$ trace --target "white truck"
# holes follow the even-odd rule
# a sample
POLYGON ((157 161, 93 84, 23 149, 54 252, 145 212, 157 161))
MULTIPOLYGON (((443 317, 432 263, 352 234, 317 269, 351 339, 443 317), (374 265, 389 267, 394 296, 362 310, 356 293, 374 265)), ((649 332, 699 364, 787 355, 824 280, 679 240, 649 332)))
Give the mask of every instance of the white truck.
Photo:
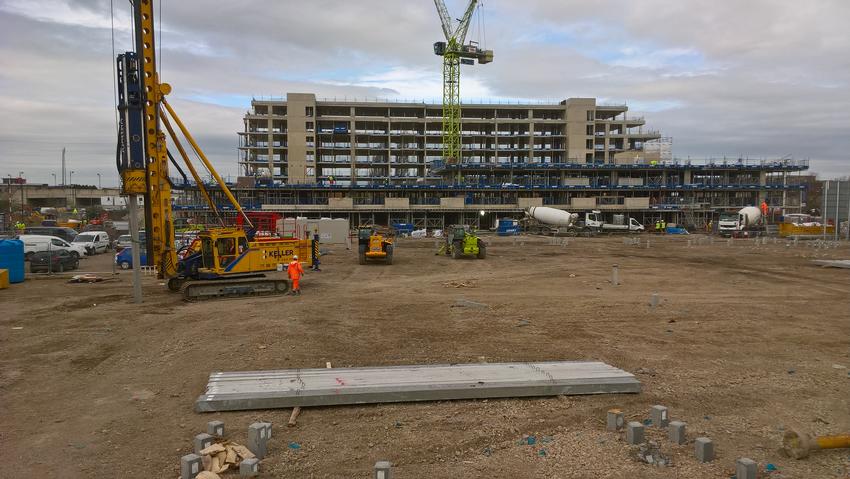
POLYGON ((579 214, 548 207, 530 207, 526 212, 527 216, 537 221, 528 222, 526 229, 530 232, 535 233, 574 236, 581 234, 586 236, 590 236, 602 232, 612 233, 619 232, 635 233, 644 231, 645 227, 634 218, 619 214, 613 215, 613 221, 609 222, 605 221, 601 212, 597 210, 585 214, 582 220, 579 214))
POLYGON ((749 206, 741 209, 736 212, 729 212, 721 213, 718 222, 718 231, 721 236, 728 237, 741 237, 758 236, 765 230, 763 222, 762 214, 759 208, 753 206, 749 206))
POLYGON ((585 227, 593 229, 597 232, 617 233, 615 232, 634 233, 643 232, 646 228, 633 217, 627 217, 622 214, 613 214, 611 222, 606 222, 600 211, 594 210, 593 212, 585 214, 585 227))

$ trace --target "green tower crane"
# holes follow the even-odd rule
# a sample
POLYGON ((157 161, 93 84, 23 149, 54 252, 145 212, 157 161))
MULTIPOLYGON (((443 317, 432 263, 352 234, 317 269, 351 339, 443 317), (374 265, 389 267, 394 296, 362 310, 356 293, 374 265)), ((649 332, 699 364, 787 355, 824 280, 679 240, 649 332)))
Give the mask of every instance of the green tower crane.
MULTIPOLYGON (((461 163, 461 118, 460 95, 460 64, 473 65, 476 59, 479 64, 490 63, 493 59, 493 51, 479 48, 478 43, 471 41, 465 44, 465 39, 472 15, 479 0, 470 0, 463 16, 455 26, 450 16, 443 0, 434 0, 441 22, 446 41, 439 41, 434 44, 434 53, 443 57, 442 140, 442 154, 445 164, 461 163)), ((458 182, 460 182, 460 168, 458 168, 458 182)))

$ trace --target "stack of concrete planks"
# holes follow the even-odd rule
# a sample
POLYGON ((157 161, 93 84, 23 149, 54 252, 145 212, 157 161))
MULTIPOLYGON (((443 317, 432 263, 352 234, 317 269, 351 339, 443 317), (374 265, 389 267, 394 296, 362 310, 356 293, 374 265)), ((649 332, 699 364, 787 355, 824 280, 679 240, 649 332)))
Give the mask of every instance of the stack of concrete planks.
POLYGON ((303 369, 239 372, 215 372, 210 375, 205 394, 198 397, 195 404, 196 411, 202 412, 356 404, 489 398, 620 393, 640 393, 640 383, 632 374, 598 361, 556 361, 551 362, 495 363, 436 365, 419 365, 359 368, 303 369))
POLYGON ((850 269, 850 260, 813 260, 813 262, 820 265, 824 267, 830 267, 839 268, 850 269))

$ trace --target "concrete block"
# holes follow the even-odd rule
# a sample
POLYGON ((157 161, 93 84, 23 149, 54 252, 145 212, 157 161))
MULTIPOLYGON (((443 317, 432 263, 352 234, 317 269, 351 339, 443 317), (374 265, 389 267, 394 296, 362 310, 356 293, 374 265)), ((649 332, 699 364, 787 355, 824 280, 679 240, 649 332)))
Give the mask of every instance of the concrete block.
POLYGON ((618 431, 623 427, 624 423, 624 416, 622 412, 618 409, 612 409, 607 412, 607 431, 618 431))
POLYGON ((181 457, 181 471, 180 479, 194 479, 198 473, 200 473, 203 469, 202 458, 196 454, 189 454, 181 457))
POLYGON ((207 433, 213 436, 218 437, 223 437, 225 429, 223 421, 219 421, 209 421, 207 424, 207 433))
POLYGON ((711 462, 714 458, 714 448, 713 443, 710 438, 704 437, 700 437, 695 439, 695 454, 698 461, 704 463, 711 462))
POLYGON ((268 436, 269 432, 267 428, 267 423, 252 423, 248 428, 248 441, 247 448, 258 457, 257 458, 262 459, 266 456, 269 438, 268 436))
POLYGON ((659 428, 666 428, 669 424, 669 418, 668 411, 667 407, 659 405, 655 405, 651 407, 650 416, 653 426, 659 428))
POLYGON ((686 439, 686 423, 679 421, 672 421, 668 426, 668 438, 672 443, 680 445, 685 443, 686 439))
POLYGON ((272 437, 272 423, 264 422, 266 423, 260 423, 264 425, 266 431, 266 435, 267 439, 271 439, 272 437))
POLYGON ((374 479, 392 479, 391 463, 387 461, 379 461, 375 463, 374 470, 374 479))
POLYGON ((636 445, 640 444, 644 442, 644 426, 639 422, 632 421, 628 423, 626 431, 626 439, 628 444, 632 445, 636 445))
POLYGON ((242 460, 239 466, 239 472, 241 477, 255 477, 259 475, 259 459, 255 458, 251 458, 242 460))
POLYGON ((194 451, 195 454, 200 454, 200 451, 213 444, 214 440, 214 437, 206 433, 202 433, 195 436, 193 441, 194 451))
POLYGON ((756 479, 758 470, 758 466, 756 462, 751 459, 747 458, 740 458, 736 460, 736 479, 756 479))

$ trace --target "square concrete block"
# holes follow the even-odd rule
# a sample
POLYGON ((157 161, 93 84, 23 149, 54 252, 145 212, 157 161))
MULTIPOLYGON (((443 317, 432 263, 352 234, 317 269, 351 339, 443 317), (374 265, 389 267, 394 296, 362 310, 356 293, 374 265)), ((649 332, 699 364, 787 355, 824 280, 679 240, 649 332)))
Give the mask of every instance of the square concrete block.
POLYGON ((666 406, 656 405, 651 407, 651 419, 653 427, 662 428, 666 428, 669 424, 669 419, 668 410, 666 406))
POLYGON ((195 454, 200 454, 200 451, 213 444, 215 438, 209 434, 205 433, 202 433, 195 436, 193 441, 194 451, 195 454))
POLYGON ((704 437, 700 437, 695 440, 695 454, 698 461, 704 463, 711 462, 714 458, 714 449, 713 442, 708 438, 704 437))
POLYGON ((203 469, 202 458, 196 454, 189 454, 181 457, 181 472, 180 479, 194 479, 198 473, 200 473, 203 469))
POLYGON ((756 462, 748 458, 739 458, 736 462, 736 479, 756 479, 758 470, 758 466, 756 462))
POLYGON ((267 426, 268 423, 254 423, 248 426, 248 443, 246 447, 260 459, 264 458, 267 454, 268 436, 269 432, 267 426))
POLYGON ((239 472, 241 477, 255 477, 259 475, 259 459, 255 458, 251 458, 242 460, 239 466, 239 472))
POLYGON ((391 463, 387 461, 377 461, 374 467, 374 479, 392 479, 391 463))
POLYGON ((686 439, 686 423, 679 421, 672 421, 668 426, 668 438, 672 443, 680 445, 685 443, 686 439))
POLYGON ((225 429, 224 428, 224 423, 221 421, 209 421, 207 424, 207 433, 213 436, 218 437, 223 437, 225 429))
POLYGON ((618 409, 612 409, 607 412, 607 431, 618 431, 623 427, 624 423, 624 417, 622 412, 618 409))
POLYGON ((628 423, 626 430, 626 439, 628 444, 632 445, 636 445, 640 444, 644 442, 644 426, 639 422, 632 421, 628 423))

